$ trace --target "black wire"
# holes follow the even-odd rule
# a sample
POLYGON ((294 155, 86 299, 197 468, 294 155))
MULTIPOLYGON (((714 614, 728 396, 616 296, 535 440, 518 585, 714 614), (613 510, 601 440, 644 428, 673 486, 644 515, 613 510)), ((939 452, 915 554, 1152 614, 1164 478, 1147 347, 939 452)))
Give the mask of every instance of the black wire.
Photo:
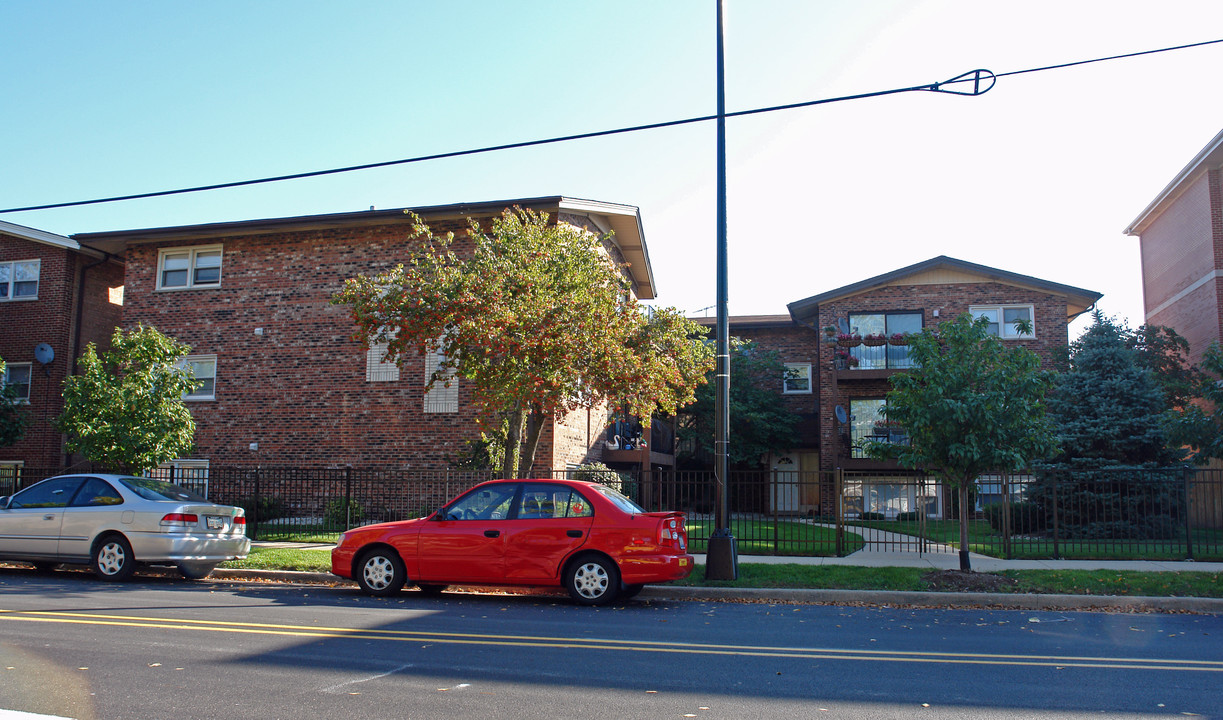
MULTIPOLYGON (((0 214, 81 206, 190 193, 322 176, 406 164, 586 139, 699 123, 717 119, 716 114, 607 130, 561 136, 546 139, 518 142, 344 167, 193 187, 84 200, 2 209, 0 214)), ((916 91, 941 91, 947 85, 980 81, 979 73, 989 71, 974 71, 947 81, 916 86, 730 112, 725 117, 738 117, 794 109, 850 100, 870 98, 916 91)), ((994 74, 989 75, 997 78, 1052 70, 1223 43, 1223 39, 1188 44, 994 74)), ((958 94, 980 95, 984 91, 958 94)))

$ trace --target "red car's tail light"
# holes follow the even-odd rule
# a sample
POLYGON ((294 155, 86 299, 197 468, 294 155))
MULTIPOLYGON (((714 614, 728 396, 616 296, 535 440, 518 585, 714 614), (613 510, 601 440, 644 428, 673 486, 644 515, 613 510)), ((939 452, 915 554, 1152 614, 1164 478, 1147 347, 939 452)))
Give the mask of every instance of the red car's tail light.
POLYGON ((198 524, 198 516, 194 514, 176 513, 171 513, 164 516, 160 522, 160 526, 184 527, 193 526, 198 524))
POLYGON ((665 547, 678 547, 683 548, 685 544, 683 537, 683 521, 676 518, 667 518, 662 521, 659 533, 659 545, 665 547))

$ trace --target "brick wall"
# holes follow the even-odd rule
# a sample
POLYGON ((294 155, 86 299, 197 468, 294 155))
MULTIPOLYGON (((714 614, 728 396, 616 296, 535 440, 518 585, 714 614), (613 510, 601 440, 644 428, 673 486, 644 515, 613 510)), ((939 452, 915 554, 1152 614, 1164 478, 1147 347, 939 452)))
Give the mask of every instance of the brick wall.
MULTIPOLYGON (((424 413, 424 357, 407 357, 395 382, 366 382, 366 350, 352 338, 354 327, 346 308, 328 303, 349 276, 377 273, 407 259, 410 229, 406 219, 375 225, 131 244, 128 251, 126 326, 142 322, 191 345, 193 354, 217 355, 215 400, 188 402, 197 424, 195 457, 217 464, 344 465, 442 469, 463 452, 467 441, 479 438, 469 385, 458 380, 458 413, 424 413), (158 255, 161 249, 223 244, 221 288, 156 291, 158 255)), ((564 421, 558 433, 547 427, 541 438, 537 466, 586 460, 595 441, 587 439, 584 413, 564 421)), ((456 231, 456 253, 470 252, 466 220, 428 221, 435 234, 456 231)))
POLYGON ((15 445, 0 449, 0 460, 22 461, 30 467, 56 467, 63 461, 62 438, 51 423, 63 411, 62 390, 64 378, 75 368, 71 360, 74 349, 83 350, 85 342, 96 340, 103 345, 119 322, 121 307, 110 302, 109 289, 123 285, 123 268, 116 262, 99 263, 96 259, 61 247, 0 235, 0 261, 40 260, 38 299, 0 302, 0 356, 10 363, 30 363, 32 367, 29 410, 30 423, 23 438, 15 445), (49 343, 55 354, 54 360, 44 368, 34 359, 34 347, 40 343, 49 343), (76 343, 76 320, 81 273, 85 278, 81 325, 82 342, 76 343))
POLYGON ((1190 362, 1197 363, 1206 347, 1220 337, 1220 329, 1223 325, 1223 306, 1220 302, 1220 278, 1208 278, 1213 271, 1223 269, 1223 203, 1219 170, 1214 170, 1201 177, 1186 189, 1140 236, 1140 252, 1142 261, 1146 323, 1172 327, 1191 344, 1190 362), (1205 284, 1193 287, 1206 278, 1205 284))

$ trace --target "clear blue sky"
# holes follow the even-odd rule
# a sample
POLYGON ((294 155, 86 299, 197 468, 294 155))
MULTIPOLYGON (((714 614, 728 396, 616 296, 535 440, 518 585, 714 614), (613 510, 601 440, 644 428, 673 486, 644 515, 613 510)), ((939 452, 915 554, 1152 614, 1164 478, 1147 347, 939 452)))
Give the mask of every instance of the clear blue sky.
MULTIPOLYGON (((263 177, 710 114, 715 110, 714 0, 620 0, 493 2, 0 2, 0 207, 22 206, 263 177)), ((1120 232, 1223 125, 1223 98, 1216 81, 1223 59, 1221 45, 1003 79, 981 98, 902 94, 728 121, 730 297, 733 314, 784 313, 786 303, 941 254, 1103 292, 1102 309, 1137 325, 1142 319, 1138 242, 1120 232)), ((977 68, 1003 72, 1223 37, 1223 2, 1210 1, 1040 0, 1021 2, 858 0, 726 0, 727 108, 736 110, 924 84, 977 68)), ((662 303, 691 312, 714 304, 714 125, 708 124, 240 189, 71 209, 2 215, 1 219, 61 234, 558 194, 640 206, 662 303)))

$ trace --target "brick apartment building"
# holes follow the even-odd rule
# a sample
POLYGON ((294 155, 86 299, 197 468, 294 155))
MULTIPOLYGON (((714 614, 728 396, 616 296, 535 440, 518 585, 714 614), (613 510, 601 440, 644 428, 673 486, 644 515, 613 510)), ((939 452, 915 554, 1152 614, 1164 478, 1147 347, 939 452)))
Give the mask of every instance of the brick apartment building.
MULTIPOLYGON (((371 211, 81 234, 73 240, 127 258, 123 326, 150 325, 192 346, 189 364, 205 384, 186 399, 197 424, 195 453, 177 462, 180 466, 241 465, 337 467, 350 466, 429 470, 446 469, 477 434, 469 388, 460 380, 424 391, 437 357, 409 358, 401 367, 383 362, 380 348, 363 349, 352 337, 355 329, 346 308, 328 302, 350 276, 381 272, 406 259, 412 220, 402 209, 371 211)), ((638 210, 630 206, 557 197, 413 208, 436 233, 455 231, 457 252, 470 247, 465 237, 470 217, 485 227, 508 206, 519 206, 549 213, 551 218, 599 233, 614 232, 608 253, 626 263, 633 289, 640 299, 653 299, 655 288, 638 210)), ((543 430, 535 468, 564 468, 603 458, 607 409, 574 412, 543 430)), ((675 464, 672 455, 650 448, 616 458, 622 461, 666 466, 675 464)))
POLYGON ((0 472, 10 472, 15 465, 36 468, 58 468, 63 461, 62 437, 51 424, 62 411, 62 382, 72 370, 73 361, 91 341, 104 350, 116 326, 121 324, 124 268, 120 257, 82 246, 76 240, 35 229, 0 221, 0 356, 8 364, 4 382, 15 388, 30 421, 22 439, 12 446, 0 448, 0 472))
MULTIPOLYGON (((738 317, 729 319, 733 335, 756 341, 762 348, 777 349, 787 368, 787 376, 778 382, 782 401, 800 416, 801 444, 766 459, 767 466, 777 472, 824 472, 818 494, 813 487, 789 486, 806 496, 778 499, 782 511, 833 515, 834 503, 829 470, 840 468, 871 484, 879 495, 887 494, 887 478, 899 473, 895 462, 867 458, 861 447, 868 440, 903 442, 903 429, 889 427, 881 414, 891 375, 909 368, 907 345, 890 343, 891 336, 917 332, 966 312, 990 318, 992 330, 1006 342, 1032 349, 1049 365, 1054 349, 1068 344, 1068 322, 1092 307, 1102 294, 942 256, 790 303, 788 315, 738 317), (1032 334, 1019 334, 1013 324, 1016 319, 1032 321, 1032 334), (840 335, 858 335, 864 341, 849 347, 850 340, 837 343, 840 335)), ((891 506, 914 508, 917 498, 902 498, 891 506)), ((897 492, 912 492, 897 482, 897 492)))
POLYGON ((1190 363, 1199 363, 1206 348, 1223 336, 1223 132, 1220 132, 1182 169, 1125 230, 1126 235, 1139 237, 1146 324, 1172 327, 1191 344, 1190 363))

